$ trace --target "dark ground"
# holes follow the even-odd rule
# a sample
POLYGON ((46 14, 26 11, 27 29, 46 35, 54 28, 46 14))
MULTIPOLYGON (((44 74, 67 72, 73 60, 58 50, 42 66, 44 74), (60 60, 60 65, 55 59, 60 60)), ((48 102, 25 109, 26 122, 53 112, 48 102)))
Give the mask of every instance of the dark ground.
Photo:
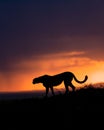
POLYGON ((17 100, 3 101, 0 102, 0 125, 2 129, 4 128, 9 129, 13 128, 14 130, 17 129, 23 129, 35 130, 39 129, 43 130, 49 129, 47 130, 54 129, 62 129, 66 130, 75 129, 81 130, 80 129, 100 129, 98 130, 104 129, 104 90, 103 88, 97 89, 89 87, 90 88, 80 89, 73 93, 71 92, 67 95, 60 94, 55 96, 56 97, 40 98, 22 99, 17 100))

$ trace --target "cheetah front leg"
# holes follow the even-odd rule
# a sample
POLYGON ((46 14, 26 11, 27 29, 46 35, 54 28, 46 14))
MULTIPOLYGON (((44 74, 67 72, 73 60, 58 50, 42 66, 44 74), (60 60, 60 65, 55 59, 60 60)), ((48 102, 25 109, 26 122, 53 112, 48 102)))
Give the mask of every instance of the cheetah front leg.
POLYGON ((54 86, 50 87, 51 91, 53 95, 54 96, 55 96, 54 89, 53 91, 53 87, 54 86))
POLYGON ((47 97, 49 91, 49 87, 46 87, 46 95, 45 96, 47 97))

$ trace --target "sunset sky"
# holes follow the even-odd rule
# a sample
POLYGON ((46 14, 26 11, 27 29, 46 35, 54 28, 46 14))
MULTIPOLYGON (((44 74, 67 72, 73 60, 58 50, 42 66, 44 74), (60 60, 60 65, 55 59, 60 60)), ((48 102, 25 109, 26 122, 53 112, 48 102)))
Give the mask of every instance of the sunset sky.
MULTIPOLYGON (((4 0, 5 1, 0 1, 0 92, 6 91, 8 92, 12 91, 37 90, 43 89, 42 84, 32 85, 32 79, 41 75, 48 74, 53 75, 62 72, 66 71, 70 71, 74 73, 79 80, 83 80, 85 75, 88 75, 88 80, 85 84, 89 83, 102 82, 104 81, 104 0, 32 0, 25 0, 27 1, 19 0, 10 0, 9 2, 4 0)), ((82 85, 74 83, 76 87, 82 85)))

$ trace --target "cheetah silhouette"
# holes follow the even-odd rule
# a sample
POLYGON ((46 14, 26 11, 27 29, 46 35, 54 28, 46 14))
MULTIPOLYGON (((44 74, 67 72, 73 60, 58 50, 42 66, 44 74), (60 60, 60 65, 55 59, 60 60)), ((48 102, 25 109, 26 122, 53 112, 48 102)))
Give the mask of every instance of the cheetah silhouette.
POLYGON ((44 84, 43 85, 46 89, 46 97, 49 91, 49 87, 50 88, 53 95, 55 95, 53 88, 54 86, 58 86, 59 85, 63 82, 64 82, 65 88, 66 89, 65 93, 68 93, 69 91, 69 87, 68 89, 69 85, 71 87, 73 91, 75 91, 75 87, 72 83, 73 78, 76 82, 81 84, 82 83, 86 82, 88 78, 88 77, 86 74, 84 80, 83 81, 79 81, 76 77, 72 72, 62 72, 64 73, 60 73, 55 75, 50 76, 52 75, 43 75, 39 77, 33 79, 32 83, 35 84, 40 83, 44 84))

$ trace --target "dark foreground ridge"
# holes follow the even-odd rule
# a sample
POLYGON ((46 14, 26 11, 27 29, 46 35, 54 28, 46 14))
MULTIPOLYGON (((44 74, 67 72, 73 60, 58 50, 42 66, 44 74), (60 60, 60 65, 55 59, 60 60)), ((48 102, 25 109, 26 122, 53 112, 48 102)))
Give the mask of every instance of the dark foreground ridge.
POLYGON ((67 129, 93 129, 95 128, 104 129, 104 125, 103 121, 104 115, 104 88, 97 88, 88 87, 81 89, 75 91, 74 93, 72 92, 66 95, 62 94, 46 98, 39 98, 23 99, 19 100, 1 101, 0 104, 0 108, 1 126, 3 123, 3 127, 7 127, 8 129, 12 128, 17 129, 15 128, 22 129, 42 129, 40 130, 46 129, 50 130, 51 129, 55 129, 57 128, 58 130, 62 129, 66 130, 67 129))

